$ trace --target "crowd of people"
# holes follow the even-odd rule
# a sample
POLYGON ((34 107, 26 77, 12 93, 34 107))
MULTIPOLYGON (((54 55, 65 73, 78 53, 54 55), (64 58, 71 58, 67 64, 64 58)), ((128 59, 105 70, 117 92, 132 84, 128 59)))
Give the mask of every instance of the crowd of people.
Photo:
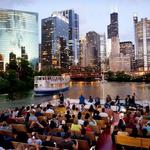
POLYGON ((59 94, 60 102, 58 106, 54 105, 50 102, 45 106, 40 104, 36 106, 35 105, 13 109, 9 109, 5 111, 0 111, 0 131, 6 131, 11 132, 17 135, 17 136, 13 138, 5 135, 0 135, 0 146, 6 149, 11 147, 11 141, 16 141, 36 145, 36 149, 41 149, 45 146, 57 147, 61 149, 78 149, 78 139, 87 141, 89 147, 95 146, 97 141, 91 141, 87 135, 87 133, 91 133, 96 136, 100 136, 101 130, 98 126, 98 120, 102 120, 103 118, 107 119, 109 124, 113 125, 115 121, 114 128, 112 134, 112 139, 114 143, 114 136, 118 134, 133 136, 141 136, 149 139, 150 125, 150 113, 149 109, 141 107, 135 103, 135 94, 131 97, 128 95, 123 104, 120 103, 120 98, 117 94, 115 101, 113 101, 109 95, 107 95, 105 104, 101 106, 101 101, 99 97, 94 98, 93 99, 91 95, 87 100, 82 94, 79 98, 79 103, 73 104, 69 101, 65 101, 63 93, 59 94), (13 127, 12 123, 18 124, 18 120, 23 122, 21 123, 25 125, 27 132, 17 132, 13 127), (118 108, 117 112, 113 112, 110 107, 114 105, 126 107, 126 112, 121 112, 118 108), (62 139, 58 145, 55 140, 52 140, 52 136, 62 137, 62 139), (40 139, 38 135, 44 135, 46 136, 45 140, 40 139), (130 134, 126 131, 126 127, 132 129, 132 132, 130 134), (145 115, 149 119, 147 122, 144 122, 145 115), (135 107, 137 109, 130 110, 129 106, 135 107), (119 120, 115 120, 115 115, 119 116, 119 120), (51 116, 47 116, 46 114, 51 114, 51 116), (30 136, 26 134, 30 132, 30 136), (76 132, 81 134, 75 134, 76 132))

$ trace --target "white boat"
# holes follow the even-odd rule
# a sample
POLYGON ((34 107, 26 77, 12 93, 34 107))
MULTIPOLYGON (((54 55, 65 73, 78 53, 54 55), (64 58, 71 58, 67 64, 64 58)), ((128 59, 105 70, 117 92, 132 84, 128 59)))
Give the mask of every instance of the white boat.
POLYGON ((35 76, 34 79, 34 91, 35 95, 50 95, 55 94, 61 92, 63 92, 69 89, 70 76, 66 75, 61 75, 63 76, 35 76))

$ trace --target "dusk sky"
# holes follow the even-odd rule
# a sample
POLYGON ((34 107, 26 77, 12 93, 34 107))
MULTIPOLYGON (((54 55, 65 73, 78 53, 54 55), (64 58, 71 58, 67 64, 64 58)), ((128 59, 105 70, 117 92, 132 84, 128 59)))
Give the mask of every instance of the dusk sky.
MULTIPOLYGON (((86 32, 91 31, 95 31, 98 33, 107 33, 107 26, 110 22, 110 13, 116 10, 119 14, 119 33, 121 41, 126 40, 130 40, 134 41, 133 26, 132 16, 136 13, 138 16, 140 20, 142 17, 146 17, 150 19, 150 0, 0 0, 0 8, 14 9, 35 12, 39 12, 39 26, 43 17, 44 18, 49 17, 52 12, 54 11, 58 11, 68 9, 73 9, 79 14, 80 20, 80 36, 84 36, 86 32)), ((40 25, 39 29, 40 31, 40 25)))

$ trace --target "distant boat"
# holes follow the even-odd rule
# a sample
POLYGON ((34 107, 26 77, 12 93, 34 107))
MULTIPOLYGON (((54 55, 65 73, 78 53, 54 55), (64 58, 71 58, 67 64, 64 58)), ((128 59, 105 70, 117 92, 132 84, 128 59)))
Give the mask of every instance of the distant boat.
POLYGON ((69 89, 70 76, 66 75, 61 75, 63 76, 35 76, 34 79, 34 90, 35 96, 49 95, 56 94, 60 92, 63 92, 69 89))

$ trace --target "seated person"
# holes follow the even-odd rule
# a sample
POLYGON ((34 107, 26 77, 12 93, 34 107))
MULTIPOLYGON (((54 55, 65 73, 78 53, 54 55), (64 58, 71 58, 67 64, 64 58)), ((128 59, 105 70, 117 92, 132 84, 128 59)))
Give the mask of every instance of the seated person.
POLYGON ((84 104, 85 106, 85 98, 81 93, 81 96, 79 98, 79 104, 84 104))
POLYGON ((143 130, 142 128, 142 138, 150 138, 149 134, 148 136, 148 131, 145 127, 143 130))
POLYGON ((112 99, 111 99, 110 95, 107 95, 106 100, 106 102, 104 106, 106 107, 104 108, 110 108, 111 106, 112 99))
POLYGON ((103 117, 108 117, 108 115, 105 111, 105 108, 102 108, 102 112, 100 112, 100 116, 103 117))
POLYGON ((135 137, 139 137, 137 128, 135 126, 132 130, 131 134, 128 136, 135 137))
POLYGON ((43 147, 44 146, 55 147, 55 142, 51 140, 51 136, 47 136, 45 140, 45 141, 42 142, 43 147))
POLYGON ((84 121, 84 127, 87 133, 88 132, 92 132, 92 128, 90 126, 88 121, 84 121))
POLYGON ((100 99, 101 98, 97 97, 95 99, 95 106, 100 105, 100 99))
POLYGON ((0 126, 0 130, 4 131, 8 131, 12 132, 12 126, 6 123, 8 122, 5 121, 4 120, 0 126))
POLYGON ((88 102, 93 103, 93 99, 92 96, 89 96, 89 98, 88 102))
POLYGON ((70 112, 68 109, 67 114, 65 114, 66 122, 70 122, 71 117, 70 112))
POLYGON ((146 128, 149 133, 150 131, 150 122, 149 120, 144 128, 146 128))
POLYGON ((121 128, 121 130, 117 132, 117 135, 125 135, 125 136, 129 135, 128 132, 124 131, 126 130, 126 128, 124 124, 121 128))
POLYGON ((41 138, 40 140, 35 132, 32 132, 32 134, 31 138, 28 138, 27 143, 30 144, 34 144, 41 145, 42 143, 41 138))
POLYGON ((74 150, 78 150, 78 141, 77 140, 73 140, 69 137, 72 135, 68 132, 64 135, 64 138, 60 143, 58 147, 62 149, 74 150))
POLYGON ((44 130, 44 127, 37 121, 32 121, 28 128, 29 132, 37 132, 42 134, 44 130))
POLYGON ((64 137, 67 132, 69 131, 69 127, 65 124, 63 124, 62 127, 63 131, 60 132, 60 136, 63 137, 64 137))
POLYGON ((86 137, 86 132, 85 128, 82 128, 81 130, 81 134, 79 138, 80 140, 84 140, 88 142, 87 143, 89 144, 90 147, 91 142, 90 144, 90 139, 89 139, 87 135, 86 137))
POLYGON ((93 119, 97 120, 101 120, 101 116, 99 115, 99 111, 95 110, 93 115, 93 119))
POLYGON ((75 120, 73 124, 72 122, 71 129, 69 130, 74 131, 80 131, 81 129, 81 125, 77 123, 79 122, 76 120, 75 120))

